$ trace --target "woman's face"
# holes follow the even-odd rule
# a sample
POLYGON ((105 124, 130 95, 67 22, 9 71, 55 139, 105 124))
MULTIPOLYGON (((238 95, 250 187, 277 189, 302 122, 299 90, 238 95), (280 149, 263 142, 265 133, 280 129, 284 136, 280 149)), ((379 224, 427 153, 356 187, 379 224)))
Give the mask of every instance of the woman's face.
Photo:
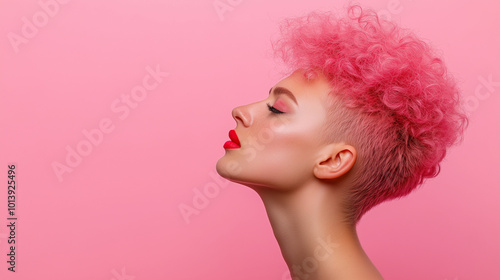
POLYGON ((219 174, 232 181, 252 187, 267 187, 281 189, 289 189, 302 184, 314 178, 313 173, 314 163, 318 160, 320 150, 324 144, 321 139, 324 139, 324 126, 327 114, 327 98, 331 88, 324 76, 318 75, 315 79, 308 81, 304 78, 302 71, 297 71, 276 84, 271 90, 269 96, 264 100, 232 109, 232 115, 237 124, 230 141, 225 144, 225 155, 218 160, 216 167, 219 174))

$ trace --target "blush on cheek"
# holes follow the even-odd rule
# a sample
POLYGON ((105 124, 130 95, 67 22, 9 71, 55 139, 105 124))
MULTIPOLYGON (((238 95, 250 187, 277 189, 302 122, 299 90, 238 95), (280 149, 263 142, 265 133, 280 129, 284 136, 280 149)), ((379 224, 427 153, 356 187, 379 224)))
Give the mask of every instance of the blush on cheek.
POLYGON ((284 112, 288 112, 288 106, 281 100, 277 100, 273 105, 273 107, 280 111, 284 112))

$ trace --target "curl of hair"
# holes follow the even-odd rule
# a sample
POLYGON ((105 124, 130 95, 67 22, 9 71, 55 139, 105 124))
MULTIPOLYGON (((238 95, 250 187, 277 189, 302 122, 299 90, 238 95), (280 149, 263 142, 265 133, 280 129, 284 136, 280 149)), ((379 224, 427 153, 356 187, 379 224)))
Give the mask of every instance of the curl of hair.
POLYGON ((338 18, 330 12, 312 12, 305 16, 285 20, 281 26, 281 37, 272 44, 276 56, 281 58, 291 69, 302 69, 306 78, 313 79, 319 71, 328 79, 332 87, 331 96, 337 101, 331 102, 329 114, 328 140, 348 142, 357 149, 358 158, 352 172, 356 174, 345 208, 349 223, 357 223, 363 214, 381 202, 407 195, 426 179, 437 176, 440 171, 440 163, 446 155, 447 148, 460 142, 464 131, 468 125, 468 120, 461 106, 460 93, 453 78, 448 74, 443 62, 427 44, 412 33, 378 17, 374 10, 364 10, 358 5, 351 5, 348 9, 346 18, 338 18))

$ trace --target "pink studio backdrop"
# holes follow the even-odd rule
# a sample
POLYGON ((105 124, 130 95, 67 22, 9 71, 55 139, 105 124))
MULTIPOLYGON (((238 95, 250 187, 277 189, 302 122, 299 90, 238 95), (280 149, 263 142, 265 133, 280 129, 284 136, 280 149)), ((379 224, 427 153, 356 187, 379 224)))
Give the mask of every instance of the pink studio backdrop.
MULTIPOLYGON (((271 55, 270 37, 276 36, 280 19, 316 10, 336 9, 346 6, 346 1, 236 1, 232 0, 180 1, 139 0, 77 1, 34 0, 12 1, 0 0, 0 11, 0 174, 3 184, 0 190, 0 279, 26 280, 133 279, 290 279, 259 197, 251 189, 222 180, 215 173, 215 163, 224 153, 222 146, 235 123, 230 114, 232 107, 265 98, 269 88, 279 81, 281 69, 271 55), (8 271, 9 237, 7 195, 8 164, 16 163, 16 272, 8 271), (185 205, 197 210, 187 218, 182 216, 179 207, 185 205), (201 191, 210 195, 204 200, 199 198, 201 191), (218 14, 216 6, 227 8, 218 14)), ((428 280, 500 279, 500 172, 500 66, 500 1, 373 0, 360 2, 415 32, 441 50, 449 69, 459 79, 472 121, 462 145, 451 150, 442 166, 442 173, 408 197, 382 204, 368 213, 359 224, 359 234, 365 249, 386 279, 428 280)))

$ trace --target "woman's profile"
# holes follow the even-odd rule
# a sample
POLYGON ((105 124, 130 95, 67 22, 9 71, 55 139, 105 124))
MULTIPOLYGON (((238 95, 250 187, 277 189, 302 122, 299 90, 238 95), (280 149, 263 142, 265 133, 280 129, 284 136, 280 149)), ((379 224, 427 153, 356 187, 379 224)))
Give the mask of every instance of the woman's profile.
POLYGON ((281 37, 273 43, 274 52, 289 66, 290 72, 271 89, 265 99, 236 108, 231 112, 237 126, 229 132, 230 141, 224 143, 225 155, 217 161, 217 171, 222 177, 254 189, 262 199, 275 236, 293 279, 384 279, 364 251, 357 236, 356 225, 365 213, 382 202, 407 195, 426 179, 437 176, 448 148, 460 142, 468 121, 460 106, 460 93, 453 79, 447 72, 443 62, 428 45, 412 33, 378 17, 372 10, 364 10, 356 5, 348 8, 347 16, 340 18, 327 12, 313 12, 305 16, 286 20, 281 28, 281 37))

